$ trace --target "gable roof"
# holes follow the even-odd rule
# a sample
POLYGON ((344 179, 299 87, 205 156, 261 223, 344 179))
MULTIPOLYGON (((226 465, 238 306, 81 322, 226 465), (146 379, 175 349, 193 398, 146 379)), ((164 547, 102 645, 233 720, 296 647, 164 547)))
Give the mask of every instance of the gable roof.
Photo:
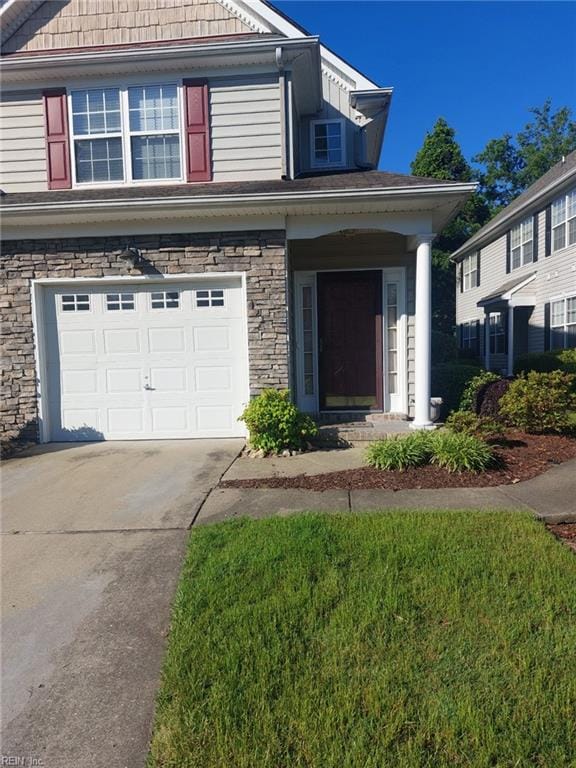
POLYGON ((576 179, 576 150, 569 154, 536 181, 485 225, 458 249, 453 253, 451 258, 456 261, 463 257, 470 249, 482 247, 487 241, 491 241, 498 237, 511 226, 515 217, 529 215, 535 207, 548 203, 550 198, 565 184, 576 179))
MULTIPOLYGON (((209 35, 258 33, 263 34, 277 34, 287 38, 309 37, 308 32, 300 25, 277 8, 268 0, 180 0, 177 4, 169 3, 171 12, 194 6, 218 6, 221 12, 216 13, 218 22, 227 20, 229 28, 223 31, 223 24, 214 24, 208 33, 204 25, 196 29, 187 21, 174 17, 173 23, 166 23, 165 14, 160 24, 154 24, 154 9, 150 10, 150 0, 142 7, 142 16, 148 18, 147 24, 161 31, 145 39, 167 39, 201 37, 209 35), (179 24, 183 28, 181 34, 176 34, 170 28, 178 29, 179 24)), ((0 9, 0 19, 2 26, 3 55, 9 56, 21 50, 27 38, 32 39, 36 34, 43 35, 50 20, 60 14, 73 18, 74 14, 64 10, 73 3, 79 3, 79 0, 51 0, 47 3, 40 0, 5 0, 0 9)), ((379 86, 323 44, 321 50, 323 71, 347 91, 375 89, 379 86)), ((100 0, 99 14, 90 14, 91 23, 107 25, 106 14, 102 12, 102 3, 107 0, 100 0)), ((121 23, 123 40, 112 42, 135 42, 129 38, 133 25, 121 23)), ((110 35, 109 26, 104 26, 91 38, 99 41, 88 45, 104 44, 99 35, 110 35)), ((163 8, 165 0, 153 0, 156 7, 163 8)), ((136 13, 139 0, 129 0, 136 13)), ((79 46, 67 45, 62 47, 68 48, 79 46)), ((123 15, 115 12, 116 17, 123 15)), ((38 41, 44 43, 44 37, 38 41)))

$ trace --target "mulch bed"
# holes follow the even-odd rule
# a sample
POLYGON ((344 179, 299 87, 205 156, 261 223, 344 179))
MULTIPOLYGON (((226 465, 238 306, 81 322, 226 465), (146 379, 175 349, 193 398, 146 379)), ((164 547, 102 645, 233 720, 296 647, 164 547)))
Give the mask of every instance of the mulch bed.
POLYGON ((565 543, 576 552, 576 523, 569 523, 565 524, 549 524, 546 526, 549 531, 559 539, 565 543))
POLYGON ((390 490, 462 487, 482 487, 512 484, 532 478, 546 471, 551 466, 576 457, 576 438, 554 435, 529 435, 522 433, 508 433, 505 440, 494 444, 498 465, 487 472, 475 474, 470 472, 450 473, 444 469, 429 465, 404 471, 385 471, 367 467, 314 475, 303 474, 292 477, 273 477, 223 481, 220 487, 229 488, 295 488, 319 491, 338 489, 350 490, 367 489, 386 489, 390 490))

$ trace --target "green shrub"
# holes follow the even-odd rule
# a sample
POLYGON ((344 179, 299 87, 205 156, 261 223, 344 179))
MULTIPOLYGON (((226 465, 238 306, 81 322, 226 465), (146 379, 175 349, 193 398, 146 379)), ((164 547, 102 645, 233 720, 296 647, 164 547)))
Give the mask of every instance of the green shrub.
POLYGON ((431 433, 426 431, 420 431, 405 435, 394 436, 371 443, 366 450, 365 458, 368 465, 383 470, 405 470, 412 467, 420 466, 429 462, 431 457, 431 433))
POLYGON ((532 371, 526 374, 522 374, 513 382, 500 401, 500 414, 510 425, 530 433, 555 432, 562 432, 570 426, 570 411, 576 408, 576 397, 572 391, 576 376, 559 371, 554 371, 547 373, 532 371))
POLYGON ((500 380, 500 375, 488 371, 483 371, 475 376, 466 384, 460 400, 459 407, 460 411, 469 411, 477 414, 479 409, 478 396, 482 389, 488 384, 500 380))
POLYGON ((449 362, 458 358, 459 352, 458 343, 455 336, 438 331, 433 330, 431 335, 432 361, 433 365, 445 363, 449 362))
POLYGON ((481 373, 482 369, 479 365, 464 364, 461 362, 457 363, 449 363, 432 366, 431 377, 432 395, 442 397, 443 401, 441 413, 441 419, 445 419, 450 411, 457 410, 464 390, 467 384, 476 376, 481 373))
POLYGON ((447 430, 440 430, 432 435, 432 455, 431 462, 451 472, 460 472, 464 471, 479 472, 485 471, 493 465, 495 460, 493 450, 487 443, 475 436, 463 433, 457 433, 447 430))
POLYGON ((556 370, 560 370, 566 373, 576 374, 576 349, 569 349, 565 350, 557 350, 540 353, 531 353, 518 356, 514 363, 514 373, 518 374, 523 372, 527 373, 531 371, 544 372, 550 372, 556 370))
POLYGON ((315 436, 318 430, 316 424, 311 418, 304 414, 291 402, 289 391, 269 389, 264 391, 250 402, 239 419, 245 422, 249 431, 249 441, 252 447, 258 450, 263 450, 265 454, 278 453, 286 449, 300 449, 304 447, 309 439, 315 436))
POLYGON ((502 426, 494 419, 480 416, 470 411, 461 410, 452 412, 447 419, 445 425, 449 430, 455 433, 473 435, 485 440, 497 437, 502 434, 502 426))

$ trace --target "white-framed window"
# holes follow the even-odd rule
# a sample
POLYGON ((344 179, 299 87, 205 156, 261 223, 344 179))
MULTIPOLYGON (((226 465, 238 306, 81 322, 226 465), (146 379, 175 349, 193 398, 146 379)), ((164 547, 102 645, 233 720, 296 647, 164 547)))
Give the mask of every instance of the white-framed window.
POLYGON ((150 293, 151 299, 151 309, 177 309, 180 305, 180 295, 178 291, 154 291, 150 293))
POLYGON ((461 330, 460 341, 460 348, 464 350, 468 350, 476 352, 478 348, 478 322, 475 320, 463 322, 460 326, 461 330))
POLYGON ((530 216, 511 229, 510 242, 511 261, 510 265, 512 270, 533 262, 534 256, 534 234, 533 217, 530 216))
POLYGON ((195 291, 196 303, 196 308, 225 307, 224 289, 199 289, 195 291))
POLYGON ((90 311, 90 296, 87 294, 66 294, 61 296, 61 308, 63 312, 90 311))
POLYGON ((490 354, 504 354, 506 351, 506 331, 503 312, 494 312, 489 315, 490 354))
POLYGON ((576 348, 576 296, 556 300, 551 302, 550 325, 550 349, 576 348))
POLYGON ((552 235, 551 250, 554 252, 576 243, 576 188, 553 201, 551 208, 551 217, 552 235))
POLYGON ((343 119, 337 119, 333 120, 315 120, 311 122, 311 165, 316 168, 331 167, 340 167, 344 166, 346 161, 345 154, 344 123, 343 119))
POLYGON ((130 311, 135 309, 135 301, 133 293, 112 293, 106 295, 106 307, 107 311, 130 311))
POLYGON ((74 177, 76 185, 86 184, 182 180, 182 146, 180 120, 180 98, 179 87, 176 83, 82 89, 72 90, 70 96, 74 177))
POLYGON ((386 340, 387 362, 387 377, 388 391, 389 395, 394 395, 398 393, 398 346, 399 340, 398 327, 399 321, 398 288, 398 284, 394 283, 386 283, 386 340))
POLYGON ((303 334, 303 368, 304 390, 305 395, 314 395, 315 391, 314 380, 314 340, 313 336, 314 332, 313 307, 313 289, 311 285, 302 285, 301 290, 302 334, 303 334))
POLYGON ((477 251, 465 257, 462 262, 462 290, 466 291, 479 286, 479 274, 478 270, 479 254, 477 251))

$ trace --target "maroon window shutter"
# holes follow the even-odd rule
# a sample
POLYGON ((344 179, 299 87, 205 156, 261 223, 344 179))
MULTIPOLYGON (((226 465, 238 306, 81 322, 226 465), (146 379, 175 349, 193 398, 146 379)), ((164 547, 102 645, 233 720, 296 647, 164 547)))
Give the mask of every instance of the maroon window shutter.
POLYGON ((211 181, 212 177, 209 104, 208 83, 204 80, 184 80, 185 94, 186 148, 187 182, 211 181))
POLYGON ((69 144, 66 91, 63 89, 44 91, 45 131, 46 139, 48 185, 49 189, 66 189, 71 187, 70 151, 69 144))

